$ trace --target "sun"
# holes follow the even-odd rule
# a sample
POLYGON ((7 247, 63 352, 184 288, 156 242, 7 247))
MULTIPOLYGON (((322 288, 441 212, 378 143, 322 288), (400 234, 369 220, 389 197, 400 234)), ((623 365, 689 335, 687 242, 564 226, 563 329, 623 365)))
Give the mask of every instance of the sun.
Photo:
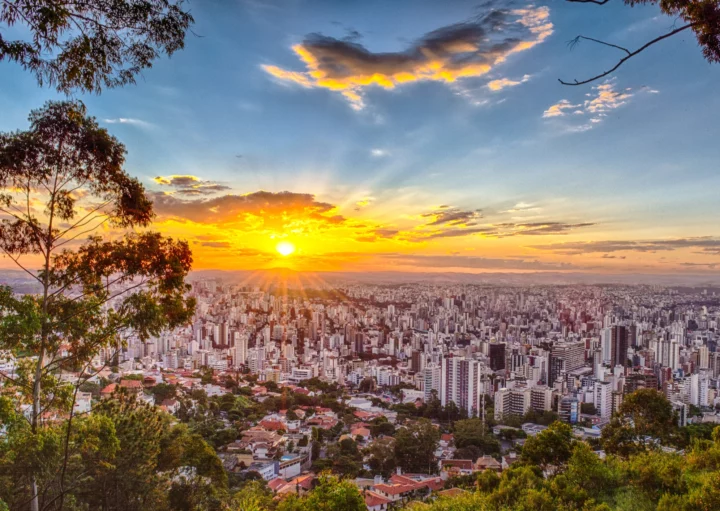
POLYGON ((295 246, 291 242, 287 241, 280 241, 276 246, 276 251, 280 254, 285 257, 295 252, 295 246))

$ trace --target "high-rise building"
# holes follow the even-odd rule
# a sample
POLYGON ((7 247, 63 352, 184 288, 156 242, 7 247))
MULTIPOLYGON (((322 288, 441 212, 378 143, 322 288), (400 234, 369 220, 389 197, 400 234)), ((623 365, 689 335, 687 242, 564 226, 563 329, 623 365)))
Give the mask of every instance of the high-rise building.
POLYGON ((619 365, 625 367, 627 366, 628 336, 628 331, 626 327, 622 325, 614 325, 611 329, 611 359, 610 363, 611 367, 619 365))
POLYGON ((236 368, 247 363, 248 353, 248 335, 245 333, 235 331, 234 334, 234 345, 235 355, 233 361, 236 368))
POLYGON ((563 421, 572 424, 577 423, 579 415, 580 404, 577 398, 573 396, 567 396, 559 400, 558 411, 559 418, 563 421))
POLYGON ((441 384, 441 367, 436 364, 431 364, 423 369, 424 381, 424 402, 429 402, 432 396, 434 390, 437 394, 440 398, 441 384))
POLYGON ((462 357, 452 357, 442 359, 441 403, 444 407, 452 401, 459 408, 465 410, 470 416, 475 409, 479 411, 482 387, 480 379, 483 366, 479 361, 462 357))
POLYGON ((551 348, 550 359, 550 365, 548 385, 552 387, 561 372, 567 372, 582 367, 585 362, 585 341, 581 339, 580 340, 555 343, 551 348))
POLYGON ((597 410, 598 414, 602 419, 607 420, 611 418, 613 409, 612 386, 610 382, 604 381, 596 381, 594 388, 594 403, 597 410))
POLYGON ((502 370, 506 369, 506 343, 490 343, 488 346, 488 352, 490 367, 493 371, 502 370))

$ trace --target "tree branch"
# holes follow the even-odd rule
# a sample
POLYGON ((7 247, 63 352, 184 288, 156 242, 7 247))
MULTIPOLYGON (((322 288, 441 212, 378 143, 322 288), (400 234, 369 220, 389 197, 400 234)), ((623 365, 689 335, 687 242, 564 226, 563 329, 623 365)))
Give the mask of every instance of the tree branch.
POLYGON ((649 47, 661 41, 696 25, 698 23, 690 23, 652 40, 636 50, 631 52, 622 47, 582 36, 579 37, 622 50, 628 52, 628 55, 623 58, 614 66, 608 70, 591 78, 580 81, 576 80, 569 82, 559 79, 559 82, 564 85, 573 86, 583 85, 592 82, 609 75, 615 71, 629 59, 637 55, 649 47))
POLYGON ((568 2, 575 3, 590 3, 598 5, 603 5, 609 2, 609 0, 567 0, 568 2))

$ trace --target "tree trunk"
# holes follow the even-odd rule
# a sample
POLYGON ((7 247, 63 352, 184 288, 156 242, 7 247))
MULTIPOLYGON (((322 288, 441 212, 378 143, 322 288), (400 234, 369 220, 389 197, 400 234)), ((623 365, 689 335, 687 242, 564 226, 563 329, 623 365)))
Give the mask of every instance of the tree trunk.
MULTIPOLYGON (((40 406, 41 382, 43 365, 45 353, 44 352, 44 342, 40 351, 35 373, 35 380, 33 383, 33 398, 31 424, 33 434, 37 434, 39 426, 41 409, 40 406)), ((39 498, 37 478, 34 473, 31 478, 31 484, 32 498, 30 504, 30 511, 39 511, 39 498)))

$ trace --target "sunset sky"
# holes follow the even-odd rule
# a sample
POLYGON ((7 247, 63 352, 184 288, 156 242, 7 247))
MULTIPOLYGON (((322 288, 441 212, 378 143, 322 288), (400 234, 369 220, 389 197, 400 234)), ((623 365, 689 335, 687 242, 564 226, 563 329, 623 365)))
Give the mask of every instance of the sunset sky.
MULTIPOLYGON (((571 50, 566 43, 580 33, 633 49, 669 30, 674 20, 659 15, 658 8, 629 8, 616 1, 602 7, 556 1, 545 3, 414 0, 393 1, 245 0, 194 1, 190 4, 197 23, 184 51, 160 60, 133 85, 97 96, 78 96, 93 115, 128 147, 127 171, 141 179, 155 199, 156 230, 191 242, 196 268, 254 269, 278 266, 315 271, 570 271, 620 273, 715 273, 720 262, 720 146, 718 139, 720 66, 706 63, 691 33, 668 39, 629 61, 608 79, 580 87, 562 86, 557 79, 584 79, 612 66, 623 53, 585 41, 571 50)), ((26 128, 28 111, 60 95, 38 87, 32 76, 12 64, 0 63, 0 132, 26 128)))

